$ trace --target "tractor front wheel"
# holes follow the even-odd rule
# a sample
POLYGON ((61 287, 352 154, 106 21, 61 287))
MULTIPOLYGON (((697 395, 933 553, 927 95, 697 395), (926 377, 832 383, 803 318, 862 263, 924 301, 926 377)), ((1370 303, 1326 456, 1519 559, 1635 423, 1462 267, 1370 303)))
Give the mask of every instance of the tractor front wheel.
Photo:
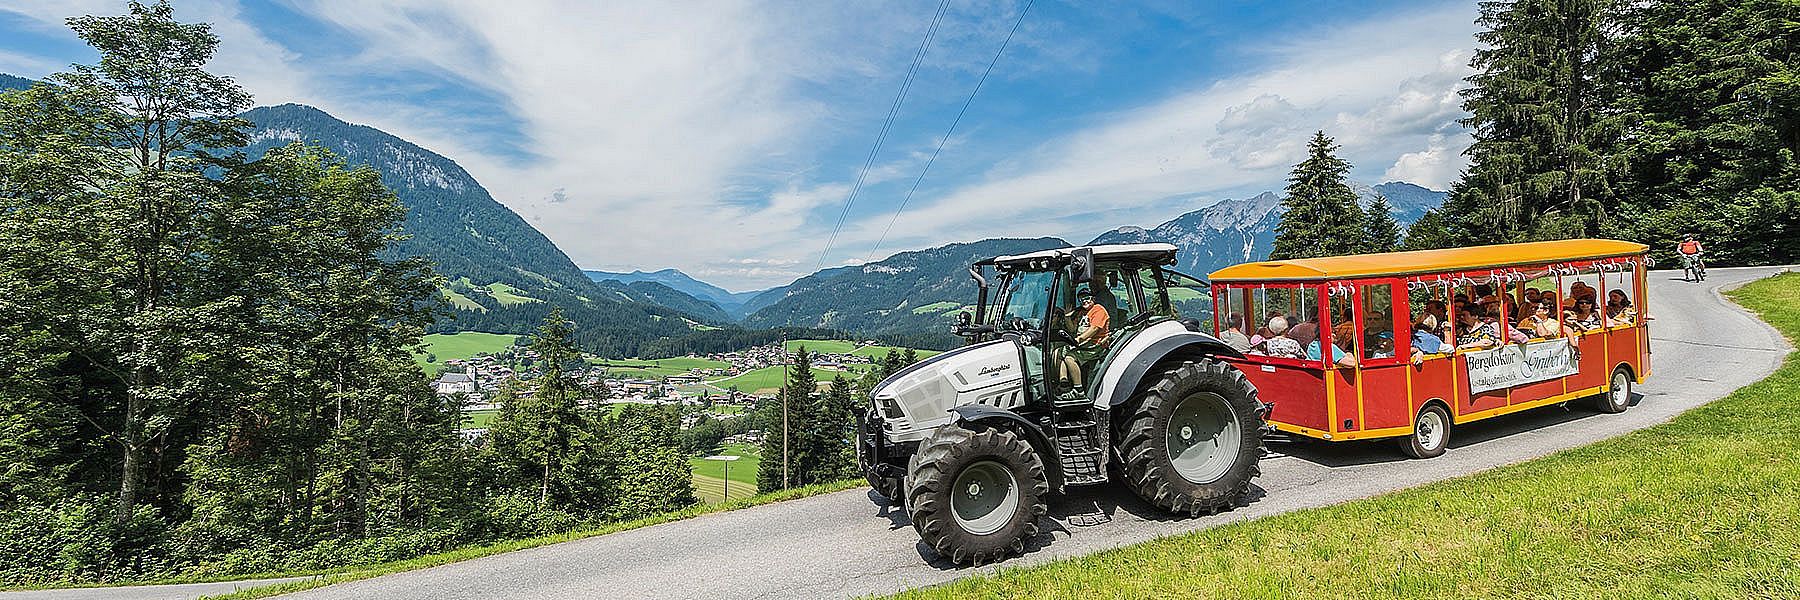
POLYGON ((1262 447, 1263 421, 1269 407, 1258 400, 1254 386, 1233 366, 1210 358, 1169 368, 1140 392, 1120 442, 1127 483, 1141 498, 1167 511, 1197 515, 1229 510, 1247 491, 1251 479, 1258 474, 1262 447))
POLYGON ((984 564, 1023 552, 1026 541, 1038 532, 1038 519, 1046 513, 1047 482, 1041 460, 1030 444, 1015 432, 989 428, 978 432, 952 425, 941 428, 922 442, 910 463, 905 489, 911 520, 925 545, 956 564, 984 564))

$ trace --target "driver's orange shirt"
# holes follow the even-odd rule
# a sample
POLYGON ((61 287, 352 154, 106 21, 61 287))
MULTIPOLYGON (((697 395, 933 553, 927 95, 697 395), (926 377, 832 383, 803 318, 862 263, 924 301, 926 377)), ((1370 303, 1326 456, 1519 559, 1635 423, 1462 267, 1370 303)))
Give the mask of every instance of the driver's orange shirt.
POLYGON ((1679 251, 1683 254, 1693 255, 1694 254, 1699 254, 1701 245, 1698 241, 1685 241, 1679 245, 1679 251))
POLYGON ((1084 326, 1094 328, 1099 332, 1093 338, 1095 344, 1105 344, 1110 333, 1108 313, 1099 303, 1090 305, 1084 318, 1084 326))

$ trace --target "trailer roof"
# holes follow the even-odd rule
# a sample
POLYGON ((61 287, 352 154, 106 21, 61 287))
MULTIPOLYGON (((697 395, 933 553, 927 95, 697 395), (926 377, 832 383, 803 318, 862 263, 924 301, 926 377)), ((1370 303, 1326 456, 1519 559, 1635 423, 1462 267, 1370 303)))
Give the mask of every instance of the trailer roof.
POLYGON ((1208 277, 1214 281, 1254 281, 1338 279, 1439 273, 1628 256, 1644 253, 1649 247, 1638 243, 1604 239, 1575 239, 1444 249, 1243 263, 1215 271, 1208 277))

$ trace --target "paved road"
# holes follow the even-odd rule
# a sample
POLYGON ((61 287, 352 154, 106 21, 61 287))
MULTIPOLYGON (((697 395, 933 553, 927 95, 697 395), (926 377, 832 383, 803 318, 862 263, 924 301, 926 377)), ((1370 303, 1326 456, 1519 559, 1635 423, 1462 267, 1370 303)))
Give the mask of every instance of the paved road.
MULTIPOLYGON (((1790 348, 1774 330, 1725 302, 1717 291, 1777 271, 1773 268, 1711 270, 1706 284, 1687 284, 1668 272, 1651 273, 1653 373, 1637 405, 1619 416, 1551 407, 1458 428, 1451 451, 1435 460, 1403 460, 1388 442, 1338 444, 1276 443, 1250 503, 1225 514, 1199 518, 1172 518, 1145 505, 1123 489, 1105 488, 1051 503, 1056 521, 1029 552, 999 566, 1034 564, 1226 523, 1362 498, 1521 461, 1657 424, 1775 371, 1790 348), (1069 515, 1107 514, 1111 522, 1085 527, 1069 526, 1069 515)), ((957 568, 936 560, 920 545, 905 516, 872 503, 867 490, 852 490, 355 582, 284 596, 299 599, 354 598, 449 600, 488 598, 829 598, 881 593, 934 584, 995 568, 957 568)), ((65 595, 36 593, 28 597, 67 600, 100 596, 65 595)), ((113 590, 109 598, 152 598, 134 591, 113 590)), ((21 600, 26 596, 0 595, 0 600, 21 600)))

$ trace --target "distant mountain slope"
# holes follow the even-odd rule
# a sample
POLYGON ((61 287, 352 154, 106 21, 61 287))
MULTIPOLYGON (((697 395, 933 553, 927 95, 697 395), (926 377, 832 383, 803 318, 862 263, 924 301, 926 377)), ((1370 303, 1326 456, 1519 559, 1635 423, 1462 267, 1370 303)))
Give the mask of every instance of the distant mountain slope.
MULTIPOLYGON (((900 253, 881 261, 860 266, 832 268, 803 278, 788 286, 773 302, 749 315, 744 324, 753 327, 795 326, 835 328, 871 335, 891 336, 898 335, 946 338, 950 314, 975 300, 976 286, 967 271, 969 264, 984 258, 1069 246, 1066 241, 1055 238, 993 239, 900 253)), ((757 302, 769 300, 774 291, 756 297, 757 302)))
POLYGON ((679 270, 671 268, 653 272, 635 271, 625 273, 590 270, 582 272, 593 281, 615 280, 627 284, 642 282, 652 282, 657 283, 696 299, 710 302, 730 315, 734 320, 743 316, 749 312, 741 310, 750 299, 767 290, 748 291, 735 293, 694 278, 679 270))
POLYGON ((616 356, 635 356, 637 345, 656 337, 692 332, 689 319, 715 320, 655 305, 642 305, 617 296, 589 280, 563 252, 511 210, 497 202, 476 180, 452 160, 371 127, 346 123, 310 106, 288 104, 254 109, 241 115, 254 124, 247 152, 254 159, 270 149, 297 141, 316 142, 331 149, 353 165, 371 165, 409 210, 402 229, 412 237, 394 248, 399 255, 423 255, 435 261, 438 272, 453 282, 468 281, 445 292, 456 306, 453 322, 440 323, 439 329, 471 329, 501 333, 531 334, 551 306, 561 306, 580 328, 579 338, 593 350, 616 356))
MULTIPOLYGON (((1151 229, 1126 226, 1102 234, 1089 243, 1098 244, 1168 242, 1180 247, 1178 271, 1200 277, 1229 265, 1266 258, 1270 252, 1283 209, 1278 195, 1271 191, 1246 199, 1225 200, 1211 206, 1184 214, 1151 229)), ((1388 198, 1394 217, 1403 227, 1417 220, 1427 210, 1441 204, 1446 194, 1403 182, 1391 182, 1373 186, 1352 184, 1365 207, 1373 200, 1375 191, 1388 198)))
POLYGON ((18 77, 7 74, 0 73, 0 91, 19 89, 28 89, 34 84, 33 80, 18 77))
POLYGON ((596 285, 613 293, 622 300, 638 304, 661 306, 679 311, 692 316, 705 323, 725 323, 734 322, 738 319, 712 301, 698 298, 656 281, 636 281, 627 283, 611 279, 596 282, 596 285))

